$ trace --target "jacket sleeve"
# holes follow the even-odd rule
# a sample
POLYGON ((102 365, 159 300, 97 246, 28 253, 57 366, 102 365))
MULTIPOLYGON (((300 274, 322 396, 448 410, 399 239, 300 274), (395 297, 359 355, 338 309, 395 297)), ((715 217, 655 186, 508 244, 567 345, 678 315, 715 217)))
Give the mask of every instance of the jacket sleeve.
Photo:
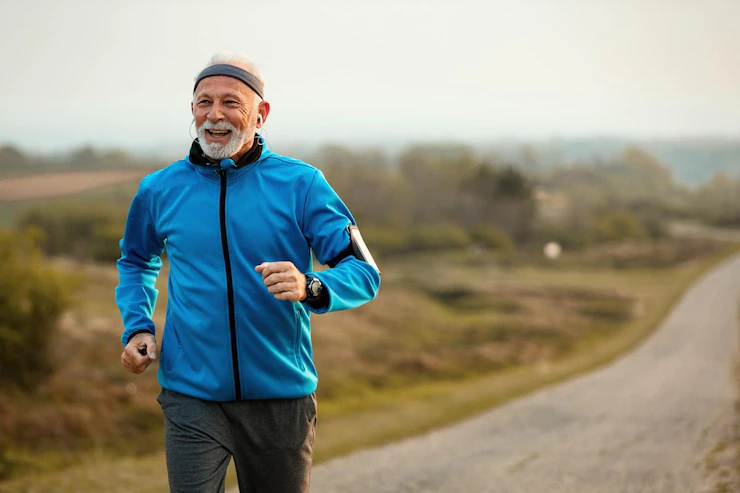
MULTIPOLYGON (((350 240, 347 228, 350 224, 356 224, 349 210, 326 180, 323 174, 318 169, 308 190, 304 212, 304 233, 319 262, 325 264, 335 258, 348 247, 350 240)), ((309 310, 319 313, 355 308, 375 298, 380 284, 380 275, 371 265, 350 255, 337 264, 334 268, 319 272, 311 273, 320 279, 328 296, 328 305, 318 308, 306 305, 309 310)))
POLYGON ((120 311, 124 328, 121 342, 126 345, 131 336, 139 332, 148 331, 155 335, 155 326, 152 317, 158 293, 155 284, 162 264, 161 257, 166 242, 158 236, 150 209, 146 201, 141 185, 131 204, 123 237, 120 242, 121 256, 117 263, 119 278, 119 284, 115 291, 116 302, 120 311))

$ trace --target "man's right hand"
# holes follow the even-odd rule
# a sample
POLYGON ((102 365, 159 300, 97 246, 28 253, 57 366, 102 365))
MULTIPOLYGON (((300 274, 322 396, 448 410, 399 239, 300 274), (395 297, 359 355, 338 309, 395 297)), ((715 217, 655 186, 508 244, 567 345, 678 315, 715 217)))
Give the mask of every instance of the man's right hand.
POLYGON ((157 356, 157 347, 155 337, 150 333, 146 332, 142 332, 131 338, 125 347, 121 357, 122 365, 125 370, 135 374, 141 374, 157 356))

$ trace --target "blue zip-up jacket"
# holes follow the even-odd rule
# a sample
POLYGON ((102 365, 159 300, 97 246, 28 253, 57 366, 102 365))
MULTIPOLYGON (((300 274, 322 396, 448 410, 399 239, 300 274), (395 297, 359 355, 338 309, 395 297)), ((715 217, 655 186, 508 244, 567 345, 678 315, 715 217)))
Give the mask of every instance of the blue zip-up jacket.
POLYGON ((277 300, 268 291, 255 267, 265 261, 292 261, 301 272, 312 273, 312 250, 322 265, 335 258, 349 246, 348 224, 355 224, 352 215, 319 170, 299 160, 281 156, 264 147, 258 160, 244 167, 223 171, 194 163, 188 157, 144 178, 133 200, 121 244, 121 257, 117 263, 120 278, 115 297, 125 326, 121 341, 126 344, 133 333, 146 330, 156 334, 152 316, 158 292, 155 286, 165 245, 170 264, 166 320, 163 332, 158 378, 163 388, 211 401, 302 397, 316 391, 317 373, 312 358, 309 311, 320 313, 356 307, 374 298, 380 283, 379 274, 372 266, 350 255, 339 262, 334 268, 316 273, 328 295, 328 305, 318 310, 303 303, 277 300))

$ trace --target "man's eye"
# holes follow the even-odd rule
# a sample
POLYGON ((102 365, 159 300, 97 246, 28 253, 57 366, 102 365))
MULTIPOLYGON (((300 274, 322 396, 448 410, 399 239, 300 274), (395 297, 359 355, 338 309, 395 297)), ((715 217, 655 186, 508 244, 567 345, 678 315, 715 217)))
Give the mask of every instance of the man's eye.
POLYGON ((198 105, 205 105, 210 104, 210 101, 208 100, 200 100, 198 103, 198 105))
POLYGON ((225 105, 226 104, 230 106, 234 106, 239 105, 239 102, 231 100, 227 100, 229 101, 225 101, 225 105))

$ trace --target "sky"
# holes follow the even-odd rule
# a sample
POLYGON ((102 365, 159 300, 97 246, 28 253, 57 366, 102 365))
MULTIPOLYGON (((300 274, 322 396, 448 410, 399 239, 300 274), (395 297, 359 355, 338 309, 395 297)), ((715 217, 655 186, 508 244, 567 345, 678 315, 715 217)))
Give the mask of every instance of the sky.
POLYGON ((387 142, 459 140, 480 143, 502 139, 527 140, 600 137, 650 138, 740 137, 740 0, 529 0, 525 2, 489 0, 327 1, 270 0, 168 1, 0 0, 0 91, 4 95, 0 120, 0 144, 9 143, 30 151, 46 152, 87 145, 170 150, 188 146, 193 79, 214 52, 226 50, 245 53, 261 64, 267 80, 265 95, 272 108, 265 128, 271 145, 338 143, 380 145, 387 142))

